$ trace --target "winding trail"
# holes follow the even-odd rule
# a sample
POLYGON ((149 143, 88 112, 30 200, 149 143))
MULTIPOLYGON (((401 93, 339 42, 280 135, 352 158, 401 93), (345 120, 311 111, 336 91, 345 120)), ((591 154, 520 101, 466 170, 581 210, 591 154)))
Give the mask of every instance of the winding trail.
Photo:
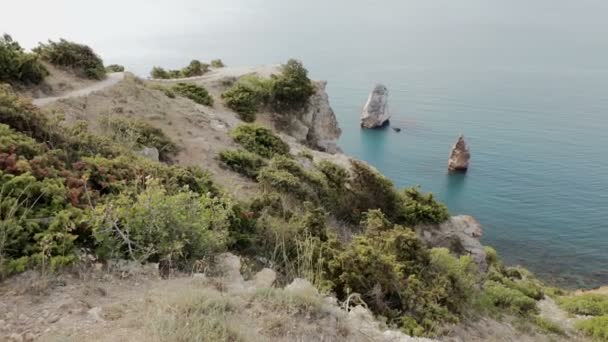
POLYGON ((63 99, 84 96, 88 95, 93 92, 105 89, 114 85, 120 81, 124 79, 125 72, 119 72, 115 73, 108 73, 106 79, 102 80, 84 88, 74 90, 67 93, 59 96, 39 98, 32 100, 33 104, 39 107, 43 106, 50 103, 63 99))

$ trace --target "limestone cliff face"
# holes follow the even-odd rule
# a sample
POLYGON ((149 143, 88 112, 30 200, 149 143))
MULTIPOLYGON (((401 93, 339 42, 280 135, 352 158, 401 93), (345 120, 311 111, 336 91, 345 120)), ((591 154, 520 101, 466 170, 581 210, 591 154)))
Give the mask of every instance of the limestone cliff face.
POLYGON ((295 138, 298 142, 303 143, 321 151, 332 153, 338 153, 342 151, 337 145, 336 141, 341 134, 341 130, 339 126, 334 112, 330 105, 328 95, 325 90, 326 86, 326 81, 320 81, 315 84, 316 91, 311 97, 305 109, 296 115, 291 117, 287 125, 287 133, 295 138))
POLYGON ((470 255, 478 266, 481 272, 486 272, 488 267, 485 250, 479 239, 483 234, 483 230, 481 226, 472 216, 465 215, 451 216, 450 219, 440 225, 428 226, 420 226, 416 229, 421 238, 431 247, 442 247, 447 248, 453 253, 457 255, 470 255))

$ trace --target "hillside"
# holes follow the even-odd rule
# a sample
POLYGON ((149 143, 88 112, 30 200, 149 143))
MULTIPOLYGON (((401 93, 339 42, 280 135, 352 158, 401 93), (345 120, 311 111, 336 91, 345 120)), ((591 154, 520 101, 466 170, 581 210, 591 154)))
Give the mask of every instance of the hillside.
MULTIPOLYGON (((48 100, 36 99, 41 109, 25 98, 37 86, 17 85, 0 87, 0 234, 0 336, 10 340, 213 340, 250 341, 327 340, 350 341, 366 340, 407 341, 418 335, 453 341, 515 340, 520 341, 560 341, 585 340, 581 331, 603 339, 602 323, 608 313, 608 300, 603 293, 570 293, 547 286, 524 268, 504 265, 494 251, 478 242, 483 230, 471 216, 451 216, 445 206, 416 188, 399 189, 370 165, 340 153, 335 143, 340 131, 322 82, 310 81, 302 64, 292 60, 281 66, 246 68, 217 67, 207 71, 196 61, 174 75, 195 75, 180 79, 144 80, 127 73, 117 79, 83 80, 75 73, 68 77, 76 80, 48 100)), ((57 77, 49 67, 49 79, 57 77)))

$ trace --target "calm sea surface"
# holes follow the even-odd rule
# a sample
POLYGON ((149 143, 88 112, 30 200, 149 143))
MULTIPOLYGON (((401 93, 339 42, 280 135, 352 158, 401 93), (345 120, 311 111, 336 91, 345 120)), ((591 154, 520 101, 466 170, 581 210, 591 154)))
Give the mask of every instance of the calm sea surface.
MULTIPOLYGON (((153 65, 179 68, 194 58, 206 60, 221 57, 229 66, 280 63, 291 57, 302 59, 314 79, 327 79, 330 98, 344 133, 339 143, 345 152, 372 163, 401 187, 417 184, 446 203, 453 214, 471 214, 485 227, 484 243, 494 246, 509 264, 523 264, 547 280, 565 286, 594 286, 608 283, 608 19, 608 3, 603 0, 526 0, 498 1, 488 0, 286 1, 273 0, 187 1, 178 2, 138 1, 105 6, 108 14, 91 17, 85 3, 74 1, 64 8, 54 3, 49 9, 58 13, 45 28, 52 39, 60 36, 86 42, 96 48, 108 63, 120 63, 144 76, 153 65), (357 117, 375 81, 389 87, 392 124, 403 129, 399 134, 391 130, 361 130, 357 117), (467 175, 447 175, 446 166, 450 148, 460 133, 464 134, 472 149, 471 167, 467 175)), ((0 27, 18 39, 34 42, 27 25, 15 20, 12 27, 0 27)))

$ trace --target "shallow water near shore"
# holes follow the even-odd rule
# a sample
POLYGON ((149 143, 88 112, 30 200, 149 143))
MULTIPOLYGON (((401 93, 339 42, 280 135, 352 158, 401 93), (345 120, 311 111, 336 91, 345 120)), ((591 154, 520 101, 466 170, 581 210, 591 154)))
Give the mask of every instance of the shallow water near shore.
MULTIPOLYGON (((108 26, 103 15, 92 19, 86 6, 73 3, 65 12, 66 17, 52 20, 74 26, 72 36, 63 36, 92 45, 108 63, 119 63, 145 77, 154 64, 177 69, 195 58, 206 60, 220 57, 229 65, 238 66, 280 63, 291 57, 302 59, 313 78, 328 80, 327 92, 344 133, 339 143, 346 153, 370 162, 401 187, 419 184, 424 191, 431 191, 449 206, 451 213, 473 215, 485 227, 484 243, 494 246, 507 263, 524 265, 549 282, 568 287, 591 287, 608 283, 608 64, 608 23, 605 19, 608 3, 593 0, 569 1, 562 0, 510 1, 467 0, 463 1, 390 0, 383 2, 342 1, 216 0, 204 2, 189 0, 176 7, 167 4, 124 4, 127 8, 111 14, 115 25, 108 26), (391 125, 403 130, 362 130, 357 119, 374 82, 382 82, 390 89, 391 125), (468 174, 447 175, 447 163, 450 147, 462 132, 471 146, 472 160, 468 174), (66 20, 86 16, 88 26, 66 20), (131 13, 139 13, 137 28, 132 26, 131 13), (104 31, 89 31, 102 26, 104 31)), ((15 39, 35 42, 46 37, 25 38, 17 30, 15 39)))

